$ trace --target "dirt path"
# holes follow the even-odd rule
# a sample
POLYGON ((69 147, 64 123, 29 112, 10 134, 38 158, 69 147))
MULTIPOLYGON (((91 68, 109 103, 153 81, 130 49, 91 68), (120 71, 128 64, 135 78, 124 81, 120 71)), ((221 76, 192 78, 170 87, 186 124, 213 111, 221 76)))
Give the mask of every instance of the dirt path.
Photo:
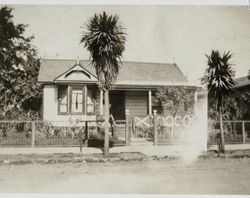
POLYGON ((186 194, 250 194, 250 173, 249 169, 250 163, 250 159, 201 159, 190 165, 183 165, 180 160, 167 160, 157 161, 135 162, 96 163, 74 164, 70 163, 66 164, 48 164, 44 165, 40 164, 26 165, 6 165, 0 166, 0 192, 47 192, 49 193, 54 192, 61 193, 65 192, 78 193, 143 193, 186 194))

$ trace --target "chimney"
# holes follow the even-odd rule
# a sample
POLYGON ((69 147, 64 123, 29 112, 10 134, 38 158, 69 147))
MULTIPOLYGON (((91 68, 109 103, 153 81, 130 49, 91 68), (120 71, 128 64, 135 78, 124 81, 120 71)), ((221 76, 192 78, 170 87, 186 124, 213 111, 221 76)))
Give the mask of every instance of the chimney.
POLYGON ((173 63, 175 66, 175 57, 173 55, 172 60, 173 58, 173 63))
POLYGON ((78 55, 77 57, 76 64, 79 65, 80 63, 78 55))

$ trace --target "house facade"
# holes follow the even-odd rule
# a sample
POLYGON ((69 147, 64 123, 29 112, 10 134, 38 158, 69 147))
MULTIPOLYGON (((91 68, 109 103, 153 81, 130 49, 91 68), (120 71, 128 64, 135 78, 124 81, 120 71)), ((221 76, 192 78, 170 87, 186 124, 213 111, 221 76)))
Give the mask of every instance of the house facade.
MULTIPOLYGON (((38 79, 43 85, 43 119, 49 121, 66 121, 79 119, 84 120, 95 120, 98 115, 102 115, 104 110, 103 91, 98 89, 98 78, 96 75, 95 69, 91 66, 90 61, 80 60, 82 61, 59 59, 45 59, 41 61, 40 70, 38 79)), ((154 92, 161 87, 172 86, 178 86, 193 90, 194 92, 194 99, 195 101, 197 87, 189 82, 178 66, 174 64, 150 63, 136 62, 123 62, 120 69, 119 75, 113 90, 110 91, 110 112, 113 116, 115 120, 124 120, 126 110, 129 110, 130 115, 139 116, 151 115, 154 109, 158 109, 160 108, 153 103, 154 92)), ((183 107, 180 112, 185 111, 183 107)))

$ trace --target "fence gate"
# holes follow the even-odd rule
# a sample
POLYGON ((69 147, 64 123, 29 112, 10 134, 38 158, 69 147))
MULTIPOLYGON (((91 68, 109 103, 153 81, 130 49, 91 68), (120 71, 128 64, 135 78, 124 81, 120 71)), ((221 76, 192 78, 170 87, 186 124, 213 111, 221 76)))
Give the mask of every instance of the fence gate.
POLYGON ((153 140, 153 116, 149 115, 145 116, 135 116, 130 119, 129 128, 129 139, 131 143, 141 143, 145 144, 147 143, 152 144, 153 140))
POLYGON ((112 128, 111 126, 111 134, 115 140, 116 138, 120 143, 121 144, 125 144, 126 140, 126 120, 115 120, 115 126, 112 128))

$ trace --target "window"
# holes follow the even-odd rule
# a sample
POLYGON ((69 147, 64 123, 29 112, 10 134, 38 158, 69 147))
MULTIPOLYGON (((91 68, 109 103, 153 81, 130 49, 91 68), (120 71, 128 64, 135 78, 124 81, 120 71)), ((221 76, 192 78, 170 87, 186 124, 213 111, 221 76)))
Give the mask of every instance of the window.
POLYGON ((152 92, 152 111, 155 110, 157 111, 157 114, 163 114, 163 108, 160 102, 157 98, 156 96, 156 92, 154 92, 156 91, 152 92))
POLYGON ((59 86, 58 89, 58 112, 61 114, 66 114, 68 111, 68 99, 67 86, 59 86))
POLYGON ((85 101, 84 98, 85 97, 84 92, 85 87, 72 87, 71 92, 71 113, 74 114, 83 114, 84 112, 85 101))
POLYGON ((86 107, 87 114, 91 115, 95 113, 96 103, 94 97, 95 92, 93 86, 92 87, 88 87, 87 92, 87 99, 86 104, 87 102, 87 109, 86 107))
POLYGON ((58 89, 58 114, 85 114, 85 86, 59 86, 58 89))

